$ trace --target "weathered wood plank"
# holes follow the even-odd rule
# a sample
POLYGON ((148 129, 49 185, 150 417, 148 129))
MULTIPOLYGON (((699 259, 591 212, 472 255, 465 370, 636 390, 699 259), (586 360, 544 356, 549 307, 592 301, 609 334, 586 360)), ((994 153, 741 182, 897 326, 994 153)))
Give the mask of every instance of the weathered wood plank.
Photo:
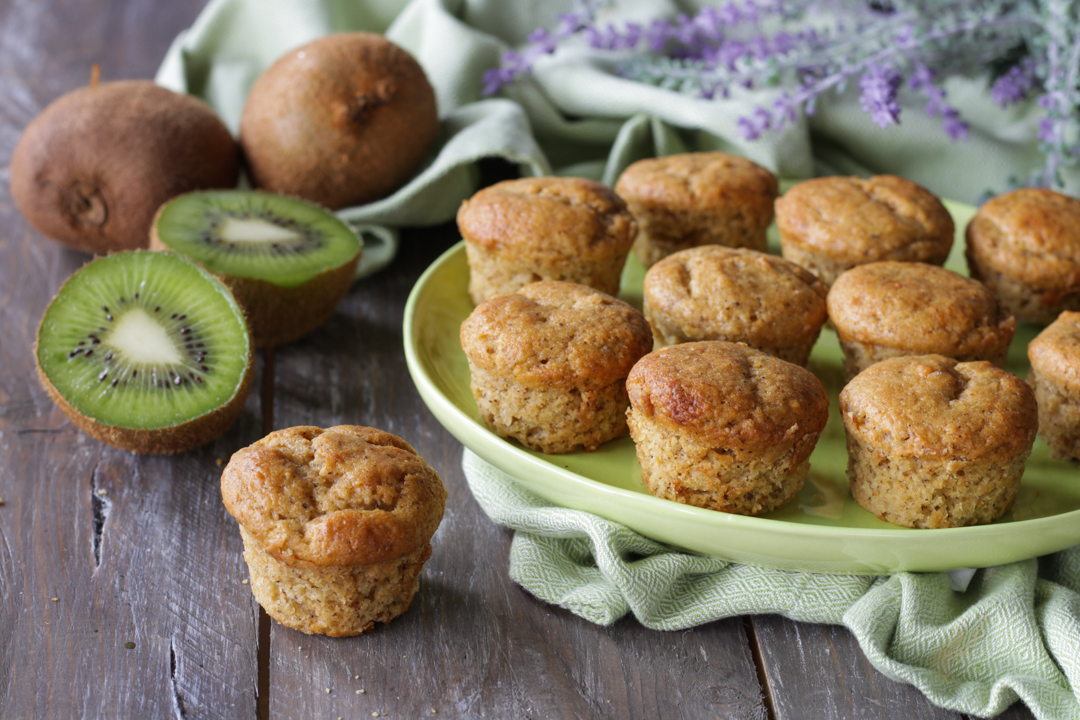
MULTIPOLYGON (((967 716, 936 707, 912 686, 891 680, 876 670, 868 661, 852 634, 844 627, 799 623, 774 615, 754 617, 753 622, 757 645, 762 657, 776 720, 816 720, 820 718, 902 718, 914 720, 958 720, 967 716)), ((1017 704, 999 717, 1011 720, 1031 719, 1032 715, 1022 704, 1017 704)))
MULTIPOLYGON (((253 397, 237 427, 211 447, 173 458, 133 456, 82 436, 52 405, 37 382, 31 349, 38 321, 53 291, 88 257, 59 247, 30 230, 11 203, 4 171, 0 200, 0 385, 0 625, 0 718, 100 718, 255 717, 257 609, 243 580, 242 560, 220 549, 234 533, 220 504, 217 458, 259 436, 262 424, 258 399, 253 397)), ((15 0, 0 7, 0 167, 5 168, 23 126, 58 95, 88 82, 91 64, 100 62, 103 78, 151 77, 173 37, 192 22, 204 2, 163 4, 152 0, 15 0)))
POLYGON ((273 717, 344 717, 388 713, 392 717, 448 717, 714 717, 765 718, 756 672, 741 623, 736 619, 688 632, 662 633, 646 630, 630 618, 606 630, 536 600, 507 579, 508 532, 489 522, 469 493, 460 467, 461 447, 426 410, 405 370, 401 331, 404 302, 418 275, 457 238, 452 225, 438 229, 407 233, 400 258, 388 270, 356 287, 330 323, 304 342, 277 350, 276 427, 307 423, 325 426, 343 422, 374 425, 403 436, 441 473, 450 495, 446 516, 433 542, 434 555, 425 568, 420 592, 407 614, 368 635, 350 639, 308 637, 274 623, 272 630, 270 710, 273 717))

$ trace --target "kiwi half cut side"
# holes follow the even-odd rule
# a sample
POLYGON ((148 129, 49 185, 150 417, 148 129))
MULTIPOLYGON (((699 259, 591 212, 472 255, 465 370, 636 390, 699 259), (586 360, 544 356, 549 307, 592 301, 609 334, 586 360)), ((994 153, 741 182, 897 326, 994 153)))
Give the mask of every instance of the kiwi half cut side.
POLYGON ((195 264, 175 254, 133 250, 101 257, 82 267, 67 280, 47 307, 38 330, 35 352, 40 379, 51 398, 79 428, 95 438, 119 448, 142 453, 173 453, 185 451, 213 440, 228 429, 242 409, 254 375, 253 346, 241 308, 224 285, 195 264))
POLYGON ((295 198, 253 190, 197 191, 181 195, 162 205, 151 228, 151 249, 175 251, 199 264, 222 280, 231 290, 247 314, 256 347, 267 347, 289 342, 309 333, 329 318, 350 287, 363 245, 357 233, 332 213, 316 205, 295 198))

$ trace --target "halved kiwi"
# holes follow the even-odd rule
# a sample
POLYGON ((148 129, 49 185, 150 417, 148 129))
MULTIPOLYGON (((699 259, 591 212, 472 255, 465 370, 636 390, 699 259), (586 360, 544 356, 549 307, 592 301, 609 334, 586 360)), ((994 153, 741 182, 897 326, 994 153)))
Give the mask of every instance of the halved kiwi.
POLYGON ((329 318, 349 289, 361 251, 361 238, 332 213, 316 205, 291 197, 251 190, 199 191, 181 195, 162 205, 151 226, 151 249, 174 251, 198 263, 218 277, 228 286, 248 315, 256 347, 274 346, 302 337, 329 318))
POLYGON ((225 286, 197 265, 173 253, 131 251, 101 257, 82 267, 65 282, 46 310, 39 327, 35 351, 39 375, 49 395, 77 426, 88 434, 115 447, 136 452, 172 453, 185 451, 211 441, 229 428, 242 409, 253 379, 253 348, 242 310, 225 286))

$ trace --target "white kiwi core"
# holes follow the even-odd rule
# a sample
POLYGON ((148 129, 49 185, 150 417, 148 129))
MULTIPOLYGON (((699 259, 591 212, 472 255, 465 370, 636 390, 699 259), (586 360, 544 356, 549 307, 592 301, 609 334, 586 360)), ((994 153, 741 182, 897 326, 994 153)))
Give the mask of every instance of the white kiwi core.
POLYGON ((133 307, 118 318, 107 339, 108 344, 123 354, 124 358, 133 364, 158 365, 180 364, 184 362, 184 357, 174 340, 163 326, 140 307, 133 307))
POLYGON ((219 227, 218 233, 223 240, 230 242, 265 243, 278 243, 301 239, 301 234, 265 220, 256 218, 230 218, 225 219, 219 227))

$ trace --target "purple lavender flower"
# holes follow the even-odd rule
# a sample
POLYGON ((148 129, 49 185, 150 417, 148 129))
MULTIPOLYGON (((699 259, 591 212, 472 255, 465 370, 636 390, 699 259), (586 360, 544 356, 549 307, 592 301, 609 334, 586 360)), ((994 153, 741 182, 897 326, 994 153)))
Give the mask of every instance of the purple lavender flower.
POLYGON ((750 117, 745 117, 741 118, 737 121, 737 125, 744 139, 751 140, 756 140, 767 131, 773 128, 773 116, 765 109, 758 106, 750 117))
POLYGON ((549 54, 554 52, 556 48, 556 39, 546 28, 538 28, 528 35, 528 42, 536 46, 543 52, 549 54))
POLYGON ((927 100, 926 111, 927 115, 931 117, 940 116, 943 120, 943 128, 948 136, 954 141, 965 140, 969 137, 969 124, 960 117, 959 111, 947 102, 945 90, 935 83, 934 73, 926 64, 918 63, 908 80, 908 86, 912 89, 921 92, 927 100))
POLYGON ((699 29, 703 36, 713 38, 722 38, 724 33, 724 23, 718 10, 712 7, 705 7, 692 20, 693 24, 699 29))
POLYGON ((651 50, 656 53, 662 53, 666 49, 668 41, 672 33, 672 25, 669 21, 661 19, 655 19, 645 28, 644 33, 645 38, 648 43, 651 50))
POLYGON ((949 107, 943 114, 943 128, 952 141, 968 140, 969 136, 969 124, 960 117, 959 113, 955 108, 949 107))
POLYGON ((1038 139, 1044 142, 1051 143, 1055 141, 1057 132, 1056 128, 1056 124, 1052 119, 1044 118, 1039 121, 1037 135, 1038 139))
POLYGON ((637 23, 630 22, 626 24, 620 43, 616 49, 621 49, 630 50, 636 48, 638 44, 644 36, 644 30, 643 26, 637 23))
POLYGON ((631 51, 620 60, 620 75, 677 92, 693 92, 704 98, 726 98, 737 88, 755 89, 779 85, 788 89, 775 102, 738 121, 738 133, 750 140, 784 127, 803 113, 812 114, 820 97, 858 80, 860 104, 882 129, 900 122, 899 91, 904 82, 923 96, 927 115, 941 118, 943 131, 954 140, 967 138, 970 128, 949 100, 939 80, 991 66, 1022 46, 1029 55, 992 83, 989 96, 1002 108, 1037 93, 1045 114, 1038 130, 1046 165, 1030 174, 1027 183, 1060 183, 1060 168, 1080 164, 1080 118, 1074 109, 1080 106, 1080 29, 1071 0, 933 0, 870 2, 863 0, 719 0, 695 14, 653 18, 650 22, 600 25, 596 21, 597 7, 612 0, 575 0, 575 10, 558 17, 554 30, 535 32, 518 52, 504 54, 500 67, 483 74, 483 92, 492 94, 531 71, 534 62, 566 41, 580 39, 599 51, 631 51))
POLYGON ((900 106, 897 100, 897 94, 902 81, 901 75, 890 67, 872 63, 863 74, 859 81, 861 108, 871 115, 872 120, 882 128, 899 123, 900 106))
POLYGON ((996 80, 991 87, 991 99, 1002 108, 1018 103, 1026 99, 1036 83, 1035 64, 1031 58, 1025 58, 996 80))

